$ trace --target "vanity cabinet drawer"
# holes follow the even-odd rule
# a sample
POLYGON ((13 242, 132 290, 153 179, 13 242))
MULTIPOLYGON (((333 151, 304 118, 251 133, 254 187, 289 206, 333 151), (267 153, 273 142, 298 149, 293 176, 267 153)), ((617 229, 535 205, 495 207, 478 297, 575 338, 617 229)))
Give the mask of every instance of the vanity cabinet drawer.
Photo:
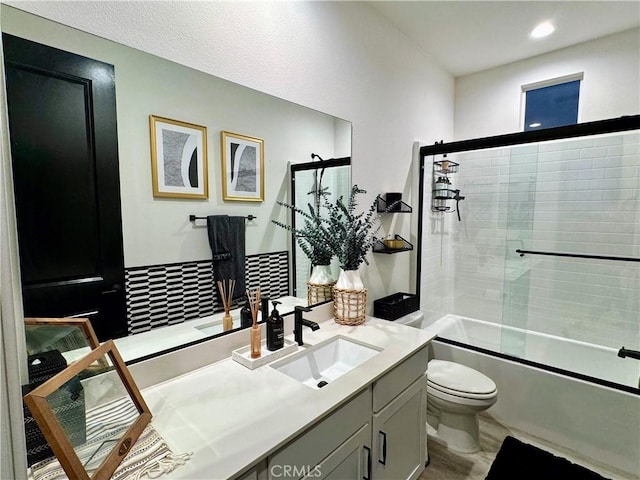
POLYGON ((375 382, 373 386, 373 413, 378 412, 426 372, 428 361, 428 346, 425 346, 375 382))
POLYGON ((279 478, 278 474, 286 467, 288 472, 297 467, 296 471, 303 472, 307 469, 318 464, 337 448, 352 436, 363 426, 369 423, 371 419, 371 387, 360 392, 356 397, 302 434, 277 452, 269 457, 268 462, 269 478, 279 478))

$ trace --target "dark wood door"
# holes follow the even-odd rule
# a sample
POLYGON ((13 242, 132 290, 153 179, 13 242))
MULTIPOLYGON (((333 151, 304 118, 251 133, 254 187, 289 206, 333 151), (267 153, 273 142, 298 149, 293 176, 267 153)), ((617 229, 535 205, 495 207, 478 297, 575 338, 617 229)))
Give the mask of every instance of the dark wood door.
POLYGON ((26 316, 88 316, 100 340, 126 335, 127 329, 124 289, 124 272, 116 120, 114 66, 9 35, 3 33, 10 134, 24 308, 26 316))

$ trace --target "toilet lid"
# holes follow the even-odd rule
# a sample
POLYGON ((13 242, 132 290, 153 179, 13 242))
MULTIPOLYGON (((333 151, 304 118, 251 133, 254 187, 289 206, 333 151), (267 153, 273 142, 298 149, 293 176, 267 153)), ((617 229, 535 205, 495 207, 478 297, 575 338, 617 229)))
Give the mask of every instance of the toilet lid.
POLYGON ((432 359, 428 364, 427 376, 428 382, 440 387, 457 392, 476 394, 489 394, 496 391, 496 385, 492 380, 483 374, 473 369, 463 365, 447 361, 432 359))

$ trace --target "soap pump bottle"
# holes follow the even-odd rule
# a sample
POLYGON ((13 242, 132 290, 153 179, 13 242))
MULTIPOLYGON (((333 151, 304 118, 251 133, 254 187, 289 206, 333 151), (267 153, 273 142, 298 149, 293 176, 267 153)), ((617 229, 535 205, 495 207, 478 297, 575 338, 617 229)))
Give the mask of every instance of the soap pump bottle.
POLYGON ((241 324, 241 328, 248 328, 252 327, 253 323, 253 319, 251 309, 249 305, 249 301, 247 301, 243 307, 240 312, 241 324))
POLYGON ((270 351, 274 351, 283 348, 284 344, 284 321, 277 309, 277 305, 282 302, 272 301, 273 305, 273 309, 268 319, 266 328, 267 332, 267 349, 270 351))

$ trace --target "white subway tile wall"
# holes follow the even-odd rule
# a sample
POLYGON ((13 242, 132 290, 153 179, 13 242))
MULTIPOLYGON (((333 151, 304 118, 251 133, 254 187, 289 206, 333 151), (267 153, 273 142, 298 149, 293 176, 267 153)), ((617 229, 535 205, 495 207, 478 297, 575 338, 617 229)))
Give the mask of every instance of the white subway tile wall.
POLYGON ((454 154, 461 170, 452 180, 466 198, 461 204, 462 222, 452 221, 450 215, 433 214, 426 207, 422 273, 422 308, 428 318, 441 312, 452 313, 616 348, 623 346, 640 348, 640 263, 528 255, 521 257, 514 252, 517 248, 558 252, 640 257, 640 132, 632 132, 454 154))

